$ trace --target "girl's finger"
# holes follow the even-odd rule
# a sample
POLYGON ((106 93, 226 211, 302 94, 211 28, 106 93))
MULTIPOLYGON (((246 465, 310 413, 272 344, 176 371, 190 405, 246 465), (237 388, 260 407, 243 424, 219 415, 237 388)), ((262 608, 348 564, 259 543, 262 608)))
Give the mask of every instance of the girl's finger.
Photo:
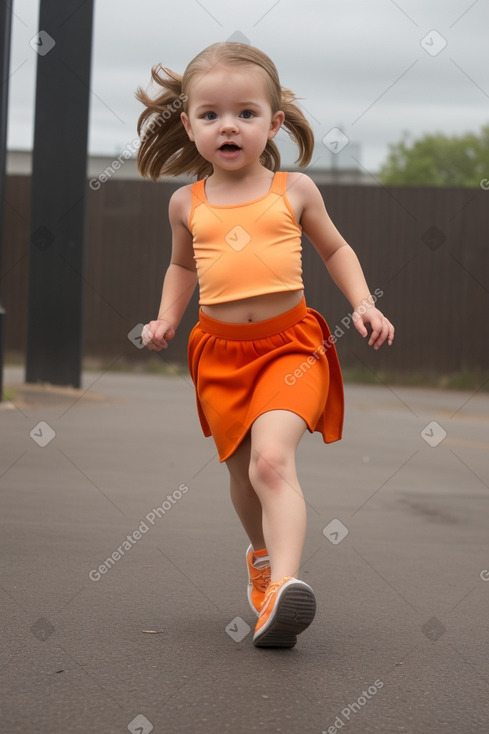
POLYGON ((355 318, 354 316, 353 321, 355 327, 362 337, 366 337, 368 333, 368 331, 361 317, 355 318))
POLYGON ((370 323, 372 330, 368 343, 370 347, 371 346, 375 345, 378 339, 382 332, 382 318, 374 318, 370 323))
POLYGON ((388 337, 391 325, 385 317, 382 321, 381 329, 379 334, 373 345, 376 350, 380 348, 380 347, 388 337))

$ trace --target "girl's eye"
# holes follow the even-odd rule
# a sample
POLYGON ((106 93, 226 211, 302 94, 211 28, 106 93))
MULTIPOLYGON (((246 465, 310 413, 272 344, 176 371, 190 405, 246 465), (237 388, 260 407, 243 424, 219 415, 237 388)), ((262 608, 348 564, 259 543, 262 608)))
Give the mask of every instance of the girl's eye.
POLYGON ((203 119, 209 120, 213 120, 217 117, 216 113, 212 112, 208 112, 203 115, 203 119))
POLYGON ((241 114, 241 116, 245 119, 251 119, 253 116, 254 118, 254 113, 252 111, 248 110, 244 110, 241 114))

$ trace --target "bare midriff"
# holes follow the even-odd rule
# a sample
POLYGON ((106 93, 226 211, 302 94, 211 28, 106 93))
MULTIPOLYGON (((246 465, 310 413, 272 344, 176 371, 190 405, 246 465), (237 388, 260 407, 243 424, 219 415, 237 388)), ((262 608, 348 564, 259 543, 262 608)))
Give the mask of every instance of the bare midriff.
POLYGON ((231 323, 247 323, 261 321, 275 317, 292 309, 301 301, 304 291, 298 290, 266 294, 223 303, 202 305, 201 308, 204 314, 216 320, 231 323))

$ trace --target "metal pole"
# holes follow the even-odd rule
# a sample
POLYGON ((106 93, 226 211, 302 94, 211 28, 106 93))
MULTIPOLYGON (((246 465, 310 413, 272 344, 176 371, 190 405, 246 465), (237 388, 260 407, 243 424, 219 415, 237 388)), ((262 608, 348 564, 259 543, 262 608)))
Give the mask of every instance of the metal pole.
POLYGON ((31 208, 31 234, 26 375, 26 382, 43 382, 80 387, 82 363, 82 339, 84 244, 88 124, 89 108, 93 7, 94 0, 40 0, 39 33, 30 43, 38 54, 31 208))
MULTIPOLYGON (((7 137, 8 103, 10 64, 11 28, 12 20, 12 4, 7 2, 0 2, 0 132, 0 293, 2 278, 2 250, 4 231, 4 205, 6 182, 6 157, 7 137)), ((0 402, 3 398, 3 369, 6 315, 0 297, 0 402)))

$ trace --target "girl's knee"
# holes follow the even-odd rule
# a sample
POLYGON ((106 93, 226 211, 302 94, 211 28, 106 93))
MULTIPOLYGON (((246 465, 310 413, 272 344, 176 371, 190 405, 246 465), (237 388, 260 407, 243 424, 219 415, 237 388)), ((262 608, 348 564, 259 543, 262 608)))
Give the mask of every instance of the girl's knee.
POLYGON ((291 474, 295 474, 295 465, 294 458, 287 454, 280 445, 271 444, 258 450, 252 450, 249 469, 249 477, 252 484, 256 489, 264 486, 271 489, 279 488, 285 481, 290 481, 292 478, 291 474))

